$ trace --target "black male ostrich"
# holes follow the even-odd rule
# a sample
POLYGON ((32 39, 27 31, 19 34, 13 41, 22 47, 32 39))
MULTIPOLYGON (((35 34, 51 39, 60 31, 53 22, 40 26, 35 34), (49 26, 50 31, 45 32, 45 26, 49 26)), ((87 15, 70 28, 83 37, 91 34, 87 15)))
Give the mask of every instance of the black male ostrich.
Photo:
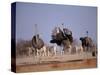
POLYGON ((60 29, 60 27, 55 27, 55 29, 53 31, 52 36, 52 40, 50 40, 50 43, 55 43, 59 46, 63 46, 64 53, 65 52, 66 52, 68 48, 70 48, 73 41, 72 33, 73 32, 66 28, 63 28, 63 30, 60 29))

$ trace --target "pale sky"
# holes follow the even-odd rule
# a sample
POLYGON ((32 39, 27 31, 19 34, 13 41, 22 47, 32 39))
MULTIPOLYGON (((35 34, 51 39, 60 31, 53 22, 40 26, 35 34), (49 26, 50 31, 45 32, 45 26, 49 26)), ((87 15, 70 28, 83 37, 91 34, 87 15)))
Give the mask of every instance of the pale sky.
POLYGON ((38 26, 38 32, 39 32, 41 37, 44 41, 45 43, 49 43, 49 42, 51 39, 51 32, 55 26, 60 25, 63 23, 64 23, 65 27, 66 27, 72 31, 73 35, 74 38, 79 40, 80 37, 85 36, 86 36, 86 32, 88 29, 89 35, 96 43, 97 41, 97 9, 96 7, 82 6, 63 5, 46 4, 29 3, 23 3, 18 2, 16 5, 16 37, 18 41, 18 39, 31 40, 34 34, 34 28, 35 26, 33 25, 37 24, 38 26))

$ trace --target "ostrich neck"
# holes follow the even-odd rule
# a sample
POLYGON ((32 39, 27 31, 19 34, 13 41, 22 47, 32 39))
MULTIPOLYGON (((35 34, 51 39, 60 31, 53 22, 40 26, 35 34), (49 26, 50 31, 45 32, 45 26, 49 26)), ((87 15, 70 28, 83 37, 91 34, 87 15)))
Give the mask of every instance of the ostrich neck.
POLYGON ((38 38, 36 34, 36 43, 38 43, 38 38))

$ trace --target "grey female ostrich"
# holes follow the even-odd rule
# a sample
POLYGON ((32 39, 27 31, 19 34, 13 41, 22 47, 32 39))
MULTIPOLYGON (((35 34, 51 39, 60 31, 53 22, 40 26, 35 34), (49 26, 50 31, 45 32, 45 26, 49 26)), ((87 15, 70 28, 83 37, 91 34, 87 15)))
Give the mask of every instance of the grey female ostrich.
POLYGON ((93 45, 93 42, 91 38, 89 37, 81 37, 80 39, 82 43, 82 48, 83 46, 84 51, 90 51, 90 47, 91 49, 93 45))
POLYGON ((35 55, 39 56, 37 55, 39 55, 38 50, 42 50, 40 49, 43 48, 44 44, 43 40, 40 38, 38 34, 34 36, 33 35, 32 41, 32 45, 34 49, 35 47, 35 55))
POLYGON ((92 51, 93 43, 92 39, 90 38, 92 37, 88 37, 88 31, 86 31, 87 36, 85 37, 80 37, 81 43, 82 41, 82 46, 85 52, 86 51, 92 51))
POLYGON ((41 49, 44 45, 44 44, 43 40, 39 37, 39 34, 38 34, 34 36, 33 35, 32 42, 32 46, 37 49, 41 49))
POLYGON ((44 46, 44 42, 40 37, 38 33, 38 28, 36 23, 34 26, 35 30, 34 28, 35 32, 34 30, 35 34, 32 39, 32 45, 35 49, 37 54, 37 50, 39 50, 44 46))

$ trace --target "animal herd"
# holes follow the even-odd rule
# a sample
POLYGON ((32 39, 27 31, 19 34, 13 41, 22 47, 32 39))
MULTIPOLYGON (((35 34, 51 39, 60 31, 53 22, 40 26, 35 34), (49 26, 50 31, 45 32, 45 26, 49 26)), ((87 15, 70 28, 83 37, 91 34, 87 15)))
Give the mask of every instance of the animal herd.
POLYGON ((43 40, 40 38, 39 34, 33 36, 32 41, 32 47, 27 47, 29 57, 33 52, 34 57, 35 56, 51 56, 59 54, 59 55, 68 54, 72 54, 86 52, 92 52, 94 56, 96 52, 96 46, 93 42, 93 41, 90 37, 86 36, 84 37, 80 37, 81 44, 79 45, 78 46, 73 44, 74 40, 73 39, 72 31, 70 31, 70 30, 66 28, 62 28, 62 29, 59 27, 55 27, 53 31, 52 32, 50 43, 54 45, 53 46, 49 46, 45 45, 43 40), (57 49, 59 48, 60 50, 57 49))

